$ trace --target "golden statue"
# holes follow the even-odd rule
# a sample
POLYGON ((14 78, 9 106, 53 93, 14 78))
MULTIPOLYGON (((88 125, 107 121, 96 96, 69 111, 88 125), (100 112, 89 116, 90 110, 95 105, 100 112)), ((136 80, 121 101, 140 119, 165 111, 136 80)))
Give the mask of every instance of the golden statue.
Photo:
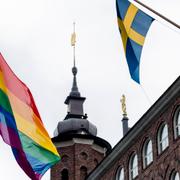
POLYGON ((124 94, 123 93, 122 98, 120 101, 122 106, 122 111, 124 116, 127 116, 126 105, 126 99, 124 94))

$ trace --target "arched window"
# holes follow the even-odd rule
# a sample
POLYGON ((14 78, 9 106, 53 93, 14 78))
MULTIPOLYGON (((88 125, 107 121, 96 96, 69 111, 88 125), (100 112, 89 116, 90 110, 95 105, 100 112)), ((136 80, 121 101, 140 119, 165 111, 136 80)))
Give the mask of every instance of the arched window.
POLYGON ((80 158, 83 160, 87 160, 88 156, 87 153, 83 152, 80 153, 80 158))
POLYGON ((68 171, 67 169, 63 169, 61 173, 61 180, 69 180, 69 176, 68 171))
POLYGON ((179 109, 180 109, 179 107, 175 115, 174 120, 174 134, 175 138, 179 137, 180 135, 180 113, 179 109))
POLYGON ((178 172, 174 171, 173 172, 171 175, 171 176, 170 180, 180 180, 180 177, 178 172))
POLYGON ((168 128, 167 124, 162 124, 160 128, 159 127, 158 136, 158 148, 159 154, 163 151, 169 146, 168 133, 168 128))
POLYGON ((87 175, 87 168, 84 166, 83 165, 80 169, 80 180, 84 180, 87 175))
POLYGON ((94 165, 97 166, 98 164, 98 159, 95 158, 94 161, 94 165))
POLYGON ((138 163, 137 154, 133 154, 130 159, 129 166, 129 172, 130 180, 132 180, 136 178, 138 174, 138 163))
POLYGON ((117 170, 116 175, 116 180, 124 180, 124 169, 121 167, 120 166, 117 170))
POLYGON ((143 160, 144 168, 148 166, 153 160, 153 156, 152 141, 149 139, 148 138, 144 144, 143 151, 143 160))

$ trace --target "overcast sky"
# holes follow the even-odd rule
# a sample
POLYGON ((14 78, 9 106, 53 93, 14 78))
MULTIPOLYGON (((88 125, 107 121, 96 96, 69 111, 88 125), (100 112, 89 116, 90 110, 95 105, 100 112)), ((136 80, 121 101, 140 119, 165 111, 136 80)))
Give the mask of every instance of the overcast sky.
MULTIPOLYGON (((73 64, 72 57, 72 49, 70 42, 73 21, 76 21, 77 44, 76 45, 76 56, 78 71, 77 79, 79 90, 82 96, 87 98, 84 104, 85 113, 89 114, 87 119, 97 126, 98 130, 98 136, 104 138, 114 146, 122 137, 122 129, 121 122, 122 116, 120 100, 122 94, 126 94, 127 104, 127 109, 129 120, 129 125, 132 126, 173 82, 180 74, 179 52, 180 42, 180 31, 162 20, 154 16, 159 21, 154 21, 147 35, 141 58, 140 74, 141 82, 141 86, 131 80, 129 74, 120 36, 118 32, 115 4, 115 0, 49 0, 0 0, 0 50, 7 62, 16 74, 30 89, 33 95, 45 126, 51 137, 59 121, 63 120, 67 111, 64 101, 71 89, 72 85, 72 76, 71 69, 73 64)), ((0 179, 13 180, 27 180, 29 179, 20 168, 16 162, 9 146, 4 143, 0 137, 0 179)), ((171 0, 140 0, 152 8, 166 16, 180 25, 180 0, 171 0)), ((49 172, 41 179, 49 180, 49 172)))

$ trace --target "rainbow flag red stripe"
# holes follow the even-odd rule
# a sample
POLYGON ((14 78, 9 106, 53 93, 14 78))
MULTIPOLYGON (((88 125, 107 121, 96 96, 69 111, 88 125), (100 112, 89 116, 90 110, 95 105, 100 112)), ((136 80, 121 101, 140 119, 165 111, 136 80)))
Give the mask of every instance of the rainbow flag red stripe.
POLYGON ((11 146, 14 155, 18 163, 27 175, 33 180, 37 180, 41 179, 42 175, 52 166, 60 160, 60 157, 47 132, 43 125, 38 111, 31 93, 27 86, 21 81, 17 77, 10 68, 5 61, 2 55, 0 53, 0 134, 5 142, 11 146))

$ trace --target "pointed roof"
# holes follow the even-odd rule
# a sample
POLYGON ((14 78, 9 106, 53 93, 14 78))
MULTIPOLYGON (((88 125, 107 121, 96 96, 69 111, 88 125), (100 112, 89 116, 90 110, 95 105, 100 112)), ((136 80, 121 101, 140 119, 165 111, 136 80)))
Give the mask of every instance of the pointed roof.
POLYGON ((81 97, 81 95, 78 89, 77 83, 77 79, 76 77, 78 70, 76 66, 75 55, 75 45, 76 39, 75 28, 75 24, 74 26, 74 32, 72 35, 71 40, 71 44, 73 47, 73 60, 74 62, 72 70, 73 77, 73 81, 71 91, 67 97, 64 103, 68 106, 67 110, 67 114, 64 119, 64 121, 59 122, 55 132, 54 135, 57 136, 60 134, 68 133, 79 134, 83 134, 96 136, 97 134, 97 130, 96 126, 91 123, 87 120, 87 114, 84 114, 83 105, 84 102, 86 98, 85 97, 81 97))
POLYGON ((103 139, 99 137, 97 137, 97 127, 87 120, 88 117, 86 113, 84 115, 83 104, 86 98, 85 97, 81 97, 81 95, 78 89, 77 82, 77 78, 76 78, 78 70, 76 66, 75 57, 75 46, 76 40, 75 27, 75 23, 74 25, 74 33, 72 34, 71 41, 71 45, 73 46, 74 60, 74 65, 72 69, 73 79, 73 81, 71 91, 67 97, 64 103, 68 106, 67 110, 67 114, 64 119, 64 120, 59 122, 54 132, 54 136, 52 139, 53 143, 60 142, 71 140, 75 138, 88 139, 93 140, 93 143, 100 146, 101 147, 106 150, 106 153, 109 153, 111 149, 111 145, 106 141, 103 139))

